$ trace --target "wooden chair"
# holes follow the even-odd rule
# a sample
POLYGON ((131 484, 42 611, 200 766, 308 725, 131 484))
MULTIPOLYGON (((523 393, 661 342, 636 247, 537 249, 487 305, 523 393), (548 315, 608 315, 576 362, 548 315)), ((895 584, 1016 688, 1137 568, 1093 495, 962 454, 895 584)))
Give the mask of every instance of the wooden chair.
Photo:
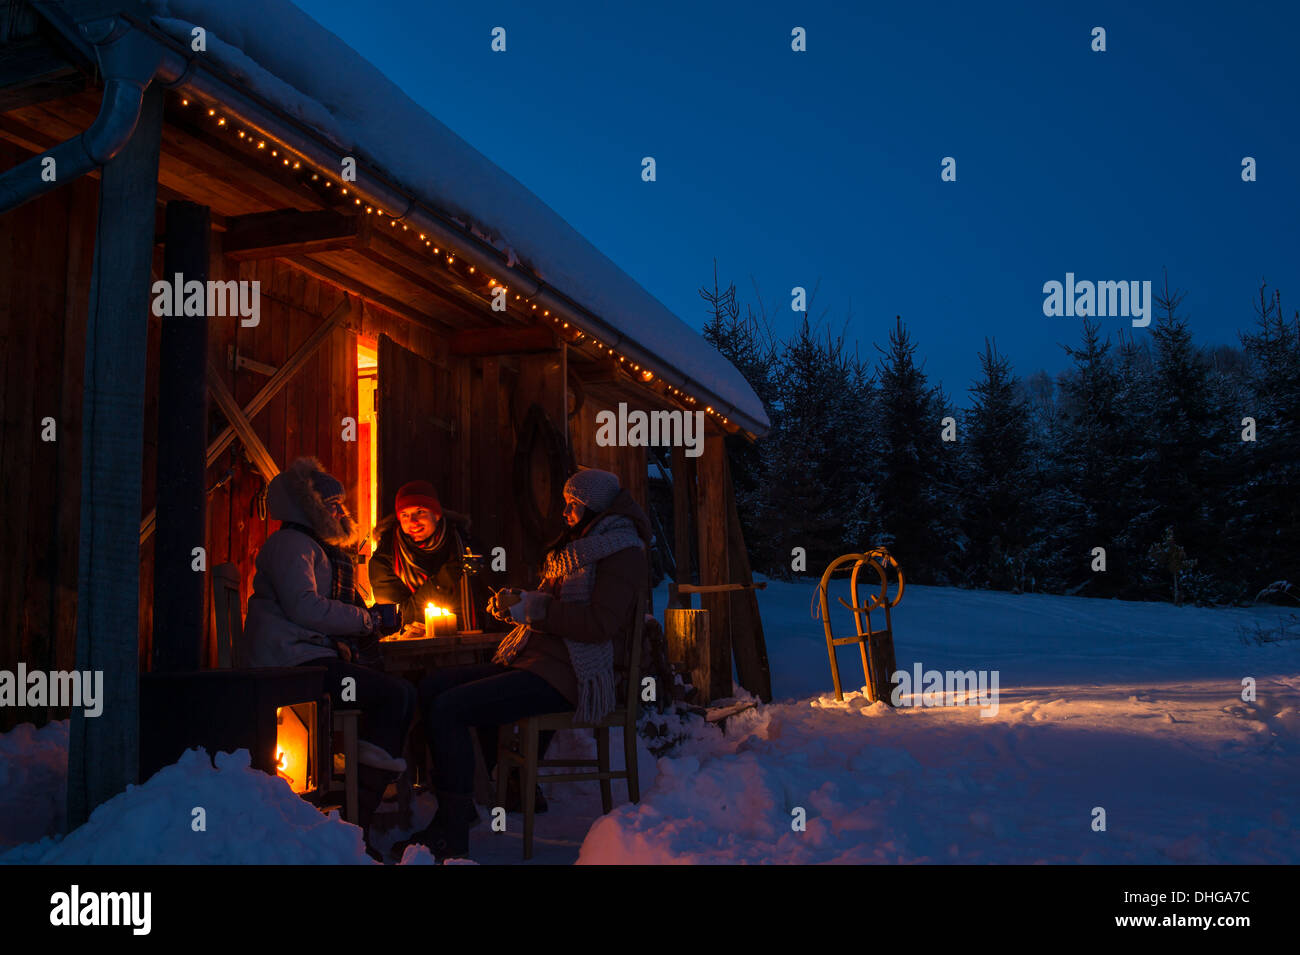
MULTIPOLYGON (((241 581, 238 566, 232 562, 214 566, 212 573, 214 608, 216 619, 218 666, 223 669, 237 667, 242 663, 241 650, 243 621, 241 608, 240 587, 241 581)), ((332 731, 342 735, 342 751, 346 764, 341 781, 333 771, 334 745, 330 746, 331 760, 326 770, 328 782, 323 791, 327 794, 340 791, 344 794, 343 817, 354 825, 359 817, 357 740, 359 709, 331 709, 332 731)))
POLYGON ((514 724, 518 734, 519 750, 511 749, 512 733, 503 730, 500 738, 497 767, 497 805, 504 806, 510 770, 517 766, 520 772, 520 791, 524 809, 523 858, 527 860, 532 858, 536 789, 539 767, 579 768, 584 771, 551 774, 541 777, 548 782, 570 782, 599 780, 601 790, 603 813, 608 814, 613 808, 611 780, 625 779, 630 802, 637 803, 640 798, 636 743, 636 722, 639 708, 641 647, 647 597, 643 590, 637 603, 626 668, 616 665, 626 676, 625 701, 595 725, 575 723, 575 712, 569 711, 528 717, 514 724), (554 731, 579 727, 592 727, 597 745, 597 759, 539 759, 539 737, 542 731, 554 731), (609 731, 613 728, 622 728, 626 769, 620 771, 611 770, 609 760, 609 731))

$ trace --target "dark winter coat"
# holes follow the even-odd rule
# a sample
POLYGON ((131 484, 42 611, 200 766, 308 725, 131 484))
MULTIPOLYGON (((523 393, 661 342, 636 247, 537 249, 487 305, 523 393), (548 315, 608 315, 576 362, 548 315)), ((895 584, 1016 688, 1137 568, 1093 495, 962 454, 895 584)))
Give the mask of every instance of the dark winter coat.
MULTIPOLYGON (((589 603, 568 603, 555 599, 549 602, 544 619, 532 625, 528 641, 511 663, 512 667, 528 670, 543 678, 576 706, 578 696, 577 681, 565 640, 592 643, 613 641, 615 665, 623 665, 628 658, 628 642, 635 624, 634 617, 638 597, 649 587, 648 559, 644 549, 629 548, 610 555, 596 563, 594 589, 589 603)), ((650 542, 651 534, 648 518, 625 488, 586 530, 591 530, 602 517, 615 514, 630 518, 644 542, 650 542)))
MULTIPOLYGON (((325 550, 307 533, 283 526, 268 537, 257 555, 253 592, 248 604, 241 655, 243 664, 254 667, 288 667, 319 658, 338 656, 334 638, 368 633, 372 626, 366 608, 331 599, 333 568, 325 550)), ((339 522, 311 486, 309 478, 313 470, 322 470, 317 460, 305 457, 275 477, 267 489, 267 508, 271 519, 296 523, 312 528, 321 540, 354 553, 365 533, 349 516, 339 522)))
MULTIPOLYGON (((432 551, 424 552, 415 547, 410 548, 419 566, 428 574, 428 580, 414 593, 394 572, 394 551, 400 526, 394 514, 387 515, 376 527, 378 538, 377 548, 369 562, 369 580, 376 602, 396 604, 400 607, 404 623, 423 622, 425 604, 430 603, 459 612, 460 604, 460 582, 464 572, 462 562, 469 519, 449 512, 443 512, 447 527, 441 546, 432 551)), ((483 600, 477 608, 481 624, 487 597, 483 594, 483 600)))

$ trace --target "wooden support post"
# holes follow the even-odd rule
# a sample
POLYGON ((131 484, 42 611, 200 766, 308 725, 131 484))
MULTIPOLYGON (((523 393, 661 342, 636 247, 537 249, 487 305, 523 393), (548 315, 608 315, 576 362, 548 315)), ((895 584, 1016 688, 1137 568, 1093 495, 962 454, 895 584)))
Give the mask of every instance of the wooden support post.
MULTIPOLYGON (((153 670, 161 672, 200 670, 203 641, 206 573, 193 570, 194 548, 206 546, 206 502, 207 392, 206 359, 208 324, 205 303, 199 316, 181 315, 162 318, 158 394, 158 437, 156 463, 156 509, 158 531, 155 542, 153 601, 153 670)), ((210 223, 209 208, 182 200, 167 203, 163 276, 167 282, 200 282, 205 290, 208 274, 210 223)))
POLYGON ((693 529, 692 512, 695 494, 695 459, 686 457, 684 446, 676 445, 672 449, 671 465, 672 471, 674 542, 676 573, 675 585, 670 586, 670 606, 688 609, 692 607, 691 597, 680 593, 678 586, 692 582, 692 543, 693 529))
POLYGON ((151 266, 155 235, 155 211, 164 91, 156 83, 145 91, 139 121, 128 144, 102 170, 98 229, 87 323, 83 399, 81 498, 76 670, 103 673, 102 713, 87 719, 82 708, 73 708, 71 718, 66 823, 69 831, 84 823, 93 809, 139 779, 139 521, 142 491, 143 424, 151 266))
POLYGON ((771 702, 772 697, 770 673, 756 591, 766 585, 754 585, 751 568, 739 519, 728 459, 724 456, 725 490, 727 514, 728 551, 731 579, 742 588, 730 603, 733 612, 731 636, 738 680, 744 688, 765 702, 771 702))
MULTIPOLYGON (((730 583, 726 493, 727 481, 724 435, 719 432, 706 433, 702 455, 697 459, 698 473, 696 488, 698 523, 700 581, 702 585, 730 583)), ((703 688, 708 697, 698 702, 706 703, 733 695, 731 631, 731 593, 701 593, 701 605, 710 613, 709 636, 710 681, 707 688, 703 688)))

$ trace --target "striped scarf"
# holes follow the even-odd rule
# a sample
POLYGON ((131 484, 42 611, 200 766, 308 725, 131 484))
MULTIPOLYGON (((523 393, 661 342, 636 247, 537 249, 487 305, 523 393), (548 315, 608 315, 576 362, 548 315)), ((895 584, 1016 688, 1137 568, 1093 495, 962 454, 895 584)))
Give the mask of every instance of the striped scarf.
MULTIPOLYGON (((621 515, 610 515, 595 522, 584 536, 547 554, 543 564, 541 589, 556 594, 562 602, 589 603, 594 590, 596 564, 606 557, 630 547, 645 547, 631 520, 621 515)), ((596 723, 613 710, 616 705, 612 642, 594 644, 564 639, 577 680, 579 694, 574 723, 596 723)), ((507 665, 526 645, 530 632, 528 624, 518 624, 502 642, 492 661, 507 665)))
POLYGON ((417 562, 416 551, 430 553, 441 547, 446 536, 447 524, 446 519, 439 519, 435 532, 429 538, 422 542, 413 541, 398 524, 395 528, 395 537, 393 566, 395 575, 414 593, 425 583, 429 575, 417 562))
POLYGON ((291 528, 309 536, 322 548, 330 562, 332 570, 329 598, 352 605, 356 603, 355 576, 355 566, 353 556, 343 549, 323 541, 311 527, 295 522, 287 521, 282 523, 282 528, 291 528))

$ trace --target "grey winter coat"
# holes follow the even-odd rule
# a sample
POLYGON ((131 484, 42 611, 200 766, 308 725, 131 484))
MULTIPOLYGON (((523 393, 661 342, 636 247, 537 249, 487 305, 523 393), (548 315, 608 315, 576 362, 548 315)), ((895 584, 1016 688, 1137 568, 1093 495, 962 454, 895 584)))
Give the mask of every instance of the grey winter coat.
MULTIPOLYGON (((331 562, 322 547, 306 533, 283 527, 269 536, 257 555, 253 593, 248 602, 241 664, 253 667, 292 667, 314 659, 339 656, 333 638, 370 632, 372 624, 365 608, 330 599, 332 572, 331 562)), ((267 494, 268 515, 275 520, 295 522, 313 528, 322 541, 355 550, 366 533, 349 516, 337 521, 311 485, 309 474, 322 468, 314 458, 301 458, 271 481, 267 494)))

